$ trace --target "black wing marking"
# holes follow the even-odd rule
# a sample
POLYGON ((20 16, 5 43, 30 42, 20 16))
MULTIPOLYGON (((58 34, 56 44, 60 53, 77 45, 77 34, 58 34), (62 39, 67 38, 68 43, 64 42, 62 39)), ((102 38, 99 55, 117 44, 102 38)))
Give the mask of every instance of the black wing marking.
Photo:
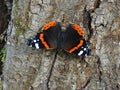
POLYGON ((42 28, 44 37, 44 39, 47 43, 49 45, 50 49, 54 49, 58 48, 58 40, 60 36, 61 30, 60 23, 54 22, 51 22, 47 24, 47 25, 42 28), (43 30, 46 29, 44 27, 48 27, 48 29, 47 30, 43 30), (52 25, 52 23, 56 24, 54 25, 52 25))

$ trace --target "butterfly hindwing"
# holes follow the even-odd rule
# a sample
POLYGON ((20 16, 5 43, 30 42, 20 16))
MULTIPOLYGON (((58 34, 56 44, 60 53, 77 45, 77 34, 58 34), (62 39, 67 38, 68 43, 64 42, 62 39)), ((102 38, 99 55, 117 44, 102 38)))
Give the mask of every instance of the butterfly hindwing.
POLYGON ((54 49, 58 47, 57 42, 58 44, 59 33, 60 35, 61 31, 60 23, 55 22, 52 22, 48 23, 48 25, 46 25, 42 28, 44 37, 44 39, 48 44, 51 49, 54 49), (51 26, 52 27, 48 28, 47 27, 51 26), (45 29, 47 28, 47 30, 45 29))
POLYGON ((84 32, 83 31, 78 25, 74 24, 70 24, 67 28, 66 31, 64 31, 62 35, 63 39, 63 43, 61 44, 64 46, 62 46, 64 50, 70 53, 73 53, 80 56, 80 55, 84 55, 83 56, 87 54, 87 56, 90 52, 89 48, 88 47, 87 43, 84 38, 84 32))
POLYGON ((63 43, 62 41, 62 47, 66 50, 68 50, 75 46, 75 45, 79 43, 79 38, 83 38, 79 36, 77 32, 73 29, 71 25, 69 25, 66 30, 67 31, 62 32, 62 39, 63 43))

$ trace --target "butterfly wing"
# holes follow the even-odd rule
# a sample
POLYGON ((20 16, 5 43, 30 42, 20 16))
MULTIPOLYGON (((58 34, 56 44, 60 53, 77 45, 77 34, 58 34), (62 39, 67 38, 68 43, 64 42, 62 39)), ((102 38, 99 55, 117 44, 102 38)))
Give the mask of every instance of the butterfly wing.
POLYGON ((47 23, 47 24, 43 26, 41 30, 43 31, 39 33, 37 33, 37 34, 34 38, 28 39, 27 44, 27 45, 35 48, 37 49, 41 48, 39 49, 53 49, 57 48, 58 35, 61 31, 60 24, 54 21, 53 22, 47 23))
POLYGON ((80 56, 81 54, 83 56, 91 54, 90 53, 90 49, 88 47, 87 43, 84 38, 84 32, 83 31, 78 25, 74 24, 71 24, 67 27, 66 32, 65 30, 62 34, 62 40, 63 40, 62 44, 61 44, 63 49, 68 52, 71 53, 73 53, 80 56))

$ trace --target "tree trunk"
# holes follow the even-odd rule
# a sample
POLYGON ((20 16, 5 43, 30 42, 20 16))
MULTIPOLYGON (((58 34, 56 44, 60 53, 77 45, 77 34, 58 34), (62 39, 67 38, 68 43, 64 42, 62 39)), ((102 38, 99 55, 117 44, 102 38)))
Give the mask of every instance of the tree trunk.
POLYGON ((3 83, 3 90, 119 90, 120 88, 120 0, 13 0, 13 3, 11 19, 8 29, 7 51, 6 60, 4 64, 3 74, 4 78, 3 83), (33 36, 38 32, 40 27, 51 21, 55 21, 62 22, 63 27, 68 25, 70 22, 80 25, 83 29, 85 33, 85 37, 88 41, 90 47, 92 51, 92 55, 85 58, 84 63, 82 59, 68 53, 61 51, 52 50, 48 51, 44 50, 35 50, 29 47, 25 44, 26 40, 32 36, 33 36))

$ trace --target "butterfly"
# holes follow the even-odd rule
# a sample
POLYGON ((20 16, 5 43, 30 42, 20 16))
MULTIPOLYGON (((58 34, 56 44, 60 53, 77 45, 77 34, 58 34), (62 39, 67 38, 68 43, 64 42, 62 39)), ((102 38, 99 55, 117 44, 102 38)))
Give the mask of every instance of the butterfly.
POLYGON ((33 47, 37 49, 44 49, 48 50, 53 49, 59 49, 57 50, 61 49, 64 50, 69 53, 72 53, 79 56, 82 55, 82 56, 91 55, 91 49, 89 49, 87 42, 84 37, 84 33, 80 26, 76 24, 69 24, 66 29, 67 30, 62 31, 60 22, 59 22, 54 21, 50 22, 46 24, 41 28, 41 32, 39 32, 35 35, 36 36, 27 40, 27 45, 33 47))

